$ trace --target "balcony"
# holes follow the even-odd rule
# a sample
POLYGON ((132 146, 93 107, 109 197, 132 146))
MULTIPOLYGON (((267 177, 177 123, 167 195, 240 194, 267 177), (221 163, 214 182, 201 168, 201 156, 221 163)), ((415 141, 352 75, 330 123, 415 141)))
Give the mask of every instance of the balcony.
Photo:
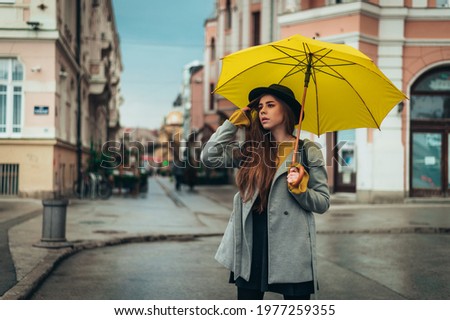
POLYGON ((91 59, 90 66, 90 91, 89 89, 90 94, 99 95, 103 93, 108 82, 108 79, 106 75, 106 69, 104 61, 92 60, 91 59))

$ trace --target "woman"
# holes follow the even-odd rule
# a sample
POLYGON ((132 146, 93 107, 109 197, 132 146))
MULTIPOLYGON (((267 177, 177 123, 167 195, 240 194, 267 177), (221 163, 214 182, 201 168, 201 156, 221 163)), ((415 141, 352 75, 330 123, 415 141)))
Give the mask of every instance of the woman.
POLYGON ((307 153, 307 158, 300 162, 304 164, 290 164, 296 138, 292 134, 300 116, 301 106, 290 89, 281 85, 274 84, 267 87, 256 88, 249 93, 249 106, 237 111, 216 130, 202 151, 202 162, 208 166, 238 166, 236 181, 239 191, 234 198, 233 212, 216 255, 216 259, 231 271, 230 282, 237 284, 237 299, 263 299, 265 292, 269 291, 283 294, 284 299, 310 299, 310 295, 316 292, 317 288, 315 253, 315 225, 313 213, 324 213, 329 207, 329 192, 327 182, 327 177, 322 154, 315 144, 309 141, 301 141, 303 152, 299 151, 299 158, 307 153), (239 127, 246 128, 246 138, 244 143, 235 142, 234 137, 239 127))

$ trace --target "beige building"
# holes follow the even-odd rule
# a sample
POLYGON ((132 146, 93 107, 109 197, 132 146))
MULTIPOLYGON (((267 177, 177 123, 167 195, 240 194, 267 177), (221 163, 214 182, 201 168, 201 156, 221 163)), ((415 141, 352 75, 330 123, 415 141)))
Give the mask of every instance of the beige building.
POLYGON ((149 161, 150 165, 154 169, 166 172, 170 171, 170 165, 175 160, 179 160, 181 156, 183 144, 185 144, 183 138, 183 119, 184 115, 182 107, 174 107, 174 109, 165 116, 164 121, 159 131, 159 136, 153 147, 149 152, 148 156, 150 157, 149 161))
POLYGON ((100 1, 96 0, 66 1, 50 0, 17 0, 13 1, 0 1, 0 195, 15 195, 27 197, 50 197, 56 195, 69 195, 81 171, 86 169, 88 157, 92 150, 100 150, 102 144, 109 139, 114 139, 120 126, 119 120, 121 60, 119 43, 111 0, 100 1))
POLYGON ((251 46, 281 39, 297 33, 309 37, 329 42, 346 44, 359 49, 371 58, 397 87, 411 97, 394 108, 382 123, 381 130, 359 129, 329 133, 318 137, 304 132, 305 136, 320 143, 326 156, 330 187, 333 192, 352 192, 360 202, 383 202, 400 201, 412 197, 449 197, 450 190, 450 2, 446 0, 371 0, 365 1, 345 0, 218 0, 216 17, 205 22, 204 98, 204 123, 215 129, 236 107, 221 97, 209 94, 215 86, 220 73, 220 58, 232 52, 251 46))

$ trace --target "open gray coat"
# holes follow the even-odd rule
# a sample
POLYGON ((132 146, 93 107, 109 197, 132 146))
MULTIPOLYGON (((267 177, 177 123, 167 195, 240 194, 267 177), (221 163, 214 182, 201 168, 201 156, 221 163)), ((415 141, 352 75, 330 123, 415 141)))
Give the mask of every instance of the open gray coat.
MULTIPOLYGON (((310 177, 307 191, 298 195, 290 192, 287 186, 286 176, 289 162, 292 158, 292 154, 287 157, 285 162, 279 167, 274 177, 269 196, 267 212, 268 216, 268 283, 296 283, 310 281, 317 283, 315 224, 313 212, 318 213, 326 212, 330 204, 330 199, 327 181, 327 175, 321 150, 312 142, 305 139, 304 145, 308 159, 309 173, 310 177)), ((243 203, 241 196, 238 192, 234 198, 233 211, 219 247, 215 256, 216 260, 234 273, 235 278, 240 277, 248 281, 250 277, 252 254, 252 206, 258 195, 254 195, 251 201, 243 203)), ((239 147, 237 142, 233 140, 238 127, 226 120, 211 137, 203 149, 201 156, 203 164, 210 167, 233 166, 232 152, 233 148, 239 147)))

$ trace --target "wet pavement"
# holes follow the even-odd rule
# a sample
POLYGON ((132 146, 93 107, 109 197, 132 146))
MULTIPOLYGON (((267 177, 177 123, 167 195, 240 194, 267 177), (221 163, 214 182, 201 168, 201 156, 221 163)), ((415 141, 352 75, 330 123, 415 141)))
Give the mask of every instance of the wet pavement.
MULTIPOLYGON (((175 192, 173 183, 167 178, 158 177, 149 179, 149 192, 136 198, 129 196, 115 196, 108 200, 71 200, 67 210, 66 236, 71 248, 51 249, 33 246, 41 239, 42 225, 42 203, 38 200, 12 199, 0 199, 0 227, 5 234, 8 229, 8 238, 2 240, 9 248, 13 268, 8 271, 15 274, 15 278, 9 277, 8 284, 2 272, 0 283, 11 288, 0 292, 2 299, 26 299, 37 286, 42 283, 58 262, 84 249, 127 243, 162 241, 169 239, 182 240, 191 240, 201 236, 215 236, 219 239, 229 217, 232 198, 236 191, 233 186, 199 186, 191 193, 186 186, 179 192, 175 192)), ((340 293, 333 292, 334 299, 450 299, 450 291, 444 286, 450 279, 446 271, 450 266, 447 250, 450 244, 450 203, 414 203, 381 205, 355 204, 349 196, 334 195, 330 211, 324 215, 318 215, 316 219, 318 234, 318 253, 323 267, 333 271, 319 275, 327 286, 339 289, 340 293)), ((320 297, 327 297, 326 287, 320 297)))
MULTIPOLYGON (((165 241, 127 244, 81 251, 60 263, 47 279, 29 299, 35 300, 163 300, 223 300, 236 299, 236 287, 228 283, 229 273, 212 258, 220 241, 220 236, 195 238, 188 241, 165 241)), ((320 291, 314 298, 320 300, 371 300, 442 299, 450 294, 447 284, 450 277, 446 271, 450 263, 450 258, 444 253, 450 235, 422 234, 406 234, 381 236, 380 234, 318 234, 318 272, 320 291), (440 251, 428 250, 430 245, 438 246, 440 251), (416 256, 421 251, 420 257, 416 256)), ((282 296, 275 293, 267 293, 264 300, 280 300, 282 296)))

